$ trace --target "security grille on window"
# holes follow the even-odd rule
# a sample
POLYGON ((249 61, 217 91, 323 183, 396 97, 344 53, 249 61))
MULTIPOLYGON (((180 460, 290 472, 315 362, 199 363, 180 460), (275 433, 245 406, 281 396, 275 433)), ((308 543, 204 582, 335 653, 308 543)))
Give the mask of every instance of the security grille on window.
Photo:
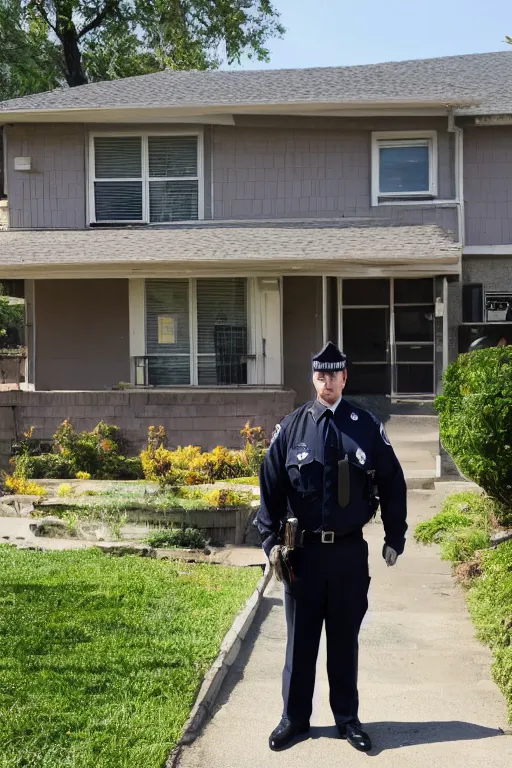
POLYGON ((418 133, 410 132, 400 134, 385 132, 372 134, 372 205, 392 199, 424 198, 428 199, 437 195, 437 136, 435 132, 418 133))
POLYGON ((146 281, 146 332, 145 381, 137 382, 152 386, 170 386, 196 384, 204 386, 219 385, 238 385, 247 383, 247 353, 248 335, 247 312, 247 282, 244 278, 192 279, 152 279, 146 281))
POLYGON ((489 323, 494 322, 500 323, 507 322, 512 322, 512 292, 486 292, 485 297, 485 321, 489 323))
POLYGON ((150 136, 96 136, 91 137, 93 188, 91 211, 93 223, 161 223, 201 219, 200 202, 200 181, 201 171, 199 157, 200 144, 198 135, 150 136))

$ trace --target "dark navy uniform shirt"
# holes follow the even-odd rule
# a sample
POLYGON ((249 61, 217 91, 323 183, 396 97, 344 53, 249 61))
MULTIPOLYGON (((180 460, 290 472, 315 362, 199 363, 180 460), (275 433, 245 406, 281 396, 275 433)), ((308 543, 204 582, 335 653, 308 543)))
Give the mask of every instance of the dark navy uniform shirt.
POLYGON ((256 522, 263 539, 263 546, 267 555, 279 539, 283 521, 289 517, 298 517, 300 531, 332 531, 337 535, 343 535, 362 528, 374 515, 376 509, 372 493, 377 486, 385 535, 385 543, 401 554, 405 547, 406 519, 406 485, 402 469, 386 435, 383 425, 370 413, 342 398, 333 415, 325 413, 328 409, 317 400, 307 404, 285 418, 277 427, 260 472, 261 503, 256 522), (350 495, 348 504, 343 507, 338 504, 338 482, 328 482, 327 477, 337 473, 337 462, 346 455, 349 461, 350 495), (329 440, 326 446, 326 434, 329 429, 329 440))

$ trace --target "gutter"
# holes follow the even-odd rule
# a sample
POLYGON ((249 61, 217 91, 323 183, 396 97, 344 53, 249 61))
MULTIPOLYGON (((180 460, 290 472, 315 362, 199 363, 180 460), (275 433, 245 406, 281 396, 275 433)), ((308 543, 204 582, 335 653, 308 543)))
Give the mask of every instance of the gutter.
POLYGON ((463 129, 455 125, 454 112, 450 112, 448 119, 448 131, 455 134, 455 196, 453 202, 457 206, 458 228, 458 239, 462 247, 465 241, 465 222, 464 191, 463 187, 464 179, 463 154, 463 129))

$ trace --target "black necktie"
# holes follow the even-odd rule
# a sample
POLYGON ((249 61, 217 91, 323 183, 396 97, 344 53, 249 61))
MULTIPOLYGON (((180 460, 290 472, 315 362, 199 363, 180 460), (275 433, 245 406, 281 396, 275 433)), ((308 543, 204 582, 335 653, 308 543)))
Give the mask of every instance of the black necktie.
POLYGON ((339 454, 338 435, 333 420, 334 414, 330 409, 326 409, 324 416, 326 422, 324 440, 324 502, 325 512, 328 513, 336 508, 337 496, 337 474, 339 454))

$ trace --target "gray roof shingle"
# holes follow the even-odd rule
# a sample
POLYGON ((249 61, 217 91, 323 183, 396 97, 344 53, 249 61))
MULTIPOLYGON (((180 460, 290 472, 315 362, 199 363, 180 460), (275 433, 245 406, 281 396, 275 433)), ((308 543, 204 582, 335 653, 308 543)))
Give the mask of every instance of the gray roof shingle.
POLYGON ((263 267, 280 263, 317 266, 323 262, 355 262, 367 264, 408 264, 420 266, 425 262, 454 265, 452 271, 456 272, 462 249, 442 228, 435 225, 412 226, 398 225, 386 221, 290 220, 291 221, 203 223, 156 228, 115 228, 82 230, 36 231, 0 231, 0 268, 5 272, 12 268, 86 266, 97 267, 136 266, 143 271, 144 267, 190 265, 201 266, 252 265, 256 262, 263 267))
POLYGON ((477 107, 462 107, 460 113, 481 114, 512 112, 512 51, 499 52, 357 66, 303 69, 244 71, 167 71, 114 81, 94 83, 70 89, 64 88, 20 98, 0 103, 0 118, 2 111, 134 107, 143 108, 231 107, 258 105, 392 101, 429 101, 454 104, 476 101, 477 107))

